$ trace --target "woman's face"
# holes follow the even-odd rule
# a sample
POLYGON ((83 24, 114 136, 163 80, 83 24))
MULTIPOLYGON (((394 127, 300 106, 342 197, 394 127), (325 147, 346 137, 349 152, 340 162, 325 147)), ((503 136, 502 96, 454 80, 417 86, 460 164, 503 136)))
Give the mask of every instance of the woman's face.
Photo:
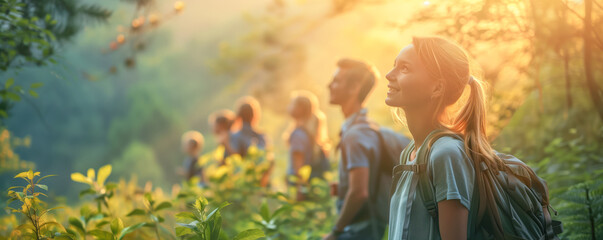
POLYGON ((387 105, 394 107, 399 107, 404 109, 425 107, 431 101, 437 82, 430 77, 425 67, 418 56, 412 44, 401 50, 395 60, 393 69, 385 76, 388 81, 388 89, 387 96, 385 101, 387 105))

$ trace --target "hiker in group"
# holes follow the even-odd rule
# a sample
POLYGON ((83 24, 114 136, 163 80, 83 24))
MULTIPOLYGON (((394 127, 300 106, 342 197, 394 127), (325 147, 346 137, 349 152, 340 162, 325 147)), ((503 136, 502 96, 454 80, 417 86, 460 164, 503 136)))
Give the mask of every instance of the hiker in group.
POLYGON ((220 162, 220 166, 224 164, 224 160, 231 154, 235 153, 235 150, 231 146, 230 141, 232 133, 231 128, 235 120, 235 115, 232 111, 225 109, 217 111, 211 114, 209 118, 209 124, 216 139, 218 144, 224 148, 224 152, 223 157, 220 162))
POLYGON ((257 131, 256 127, 259 123, 261 111, 259 102, 255 98, 247 96, 240 99, 238 102, 236 121, 240 128, 240 129, 230 136, 230 145, 232 152, 238 154, 242 157, 245 157, 250 146, 254 146, 262 150, 266 149, 266 141, 265 136, 257 131))
POLYGON ((526 165, 514 157, 494 152, 486 135, 486 110, 484 83, 479 79, 467 53, 455 43, 439 37, 414 37, 412 43, 401 50, 395 60, 392 70, 386 75, 389 89, 385 103, 398 109, 398 119, 406 123, 414 139, 401 154, 401 165, 395 167, 390 212, 388 239, 553 239, 555 232, 551 227, 546 186, 526 165), (530 181, 529 185, 524 184, 524 180, 530 181), (523 210, 528 205, 531 210, 523 210), (504 181, 496 180, 502 176, 504 181), (507 189, 514 189, 510 194, 507 189))
MULTIPOLYGON (((230 154, 237 154, 244 158, 247 156, 250 147, 255 147, 259 150, 268 151, 267 144, 267 140, 264 134, 260 133, 256 128, 260 120, 261 111, 259 102, 255 98, 248 96, 239 98, 236 118, 233 129, 239 129, 230 136, 230 146, 233 152, 230 154)), ((269 161, 269 167, 262 175, 260 181, 260 185, 267 188, 270 184, 271 174, 274 167, 274 162, 272 158, 272 154, 267 151, 259 161, 269 161)))
POLYGON ((204 137, 200 132, 196 131, 187 131, 182 135, 181 140, 182 150, 186 155, 181 172, 181 175, 183 175, 187 181, 196 176, 199 180, 199 184, 203 185, 205 181, 202 167, 198 164, 198 160, 201 152, 204 146, 204 137))
POLYGON ((373 225, 367 202, 369 195, 369 167, 371 159, 379 159, 381 156, 378 133, 368 128, 353 127, 356 123, 367 123, 367 109, 363 107, 365 100, 374 86, 378 73, 374 67, 360 61, 349 59, 342 59, 337 62, 338 69, 328 87, 330 94, 330 104, 339 106, 346 119, 340 130, 341 141, 338 147, 341 154, 341 160, 339 164, 339 181, 335 193, 337 197, 336 205, 338 213, 338 217, 331 232, 324 237, 325 240, 336 239, 381 239, 385 229, 385 224, 373 225), (376 231, 378 236, 374 235, 376 231))
POLYGON ((291 176, 298 176, 300 168, 307 165, 311 167, 310 179, 317 177, 324 179, 324 173, 330 169, 330 164, 327 158, 328 142, 326 119, 325 114, 318 108, 318 99, 313 93, 306 91, 298 91, 293 94, 292 99, 288 108, 288 112, 293 120, 284 136, 289 145, 289 165, 287 171, 288 181, 290 185, 297 186, 298 193, 297 200, 304 200, 307 196, 302 190, 301 181, 296 182, 289 182, 291 176))

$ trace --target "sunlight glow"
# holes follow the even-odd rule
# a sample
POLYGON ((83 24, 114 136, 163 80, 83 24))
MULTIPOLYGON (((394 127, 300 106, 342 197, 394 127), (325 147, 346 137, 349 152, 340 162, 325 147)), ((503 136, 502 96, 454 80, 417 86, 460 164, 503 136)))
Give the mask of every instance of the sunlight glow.
POLYGON ((431 2, 429 1, 425 1, 424 0, 423 5, 427 6, 431 4, 431 2))

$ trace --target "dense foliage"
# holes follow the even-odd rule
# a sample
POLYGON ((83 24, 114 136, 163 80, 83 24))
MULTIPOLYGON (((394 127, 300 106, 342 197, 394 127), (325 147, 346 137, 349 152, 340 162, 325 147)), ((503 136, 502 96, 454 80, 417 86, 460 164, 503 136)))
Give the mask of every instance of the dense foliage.
MULTIPOLYGON (((0 187, 10 191, 0 198, 14 201, 0 206, 14 208, 16 212, 4 211, 0 219, 0 238, 51 237, 117 239, 179 238, 196 239, 259 237, 264 234, 268 239, 316 239, 330 230, 334 220, 333 204, 326 181, 312 180, 305 188, 312 196, 303 202, 295 201, 295 190, 284 188, 284 170, 287 164, 287 146, 280 136, 289 124, 285 109, 291 89, 307 89, 317 94, 328 117, 330 135, 335 146, 342 118, 338 108, 327 108, 326 86, 339 57, 360 58, 373 63, 383 73, 387 73, 398 50, 410 41, 409 35, 440 34, 460 42, 483 68, 483 78, 490 83, 489 128, 496 150, 515 155, 529 164, 549 183, 551 199, 565 228, 564 239, 603 239, 603 124, 600 115, 603 78, 602 37, 603 6, 598 1, 500 0, 418 1, 357 0, 255 1, 237 0, 233 4, 184 2, 192 9, 172 18, 183 6, 149 0, 129 0, 99 3, 116 11, 74 0, 0 0, 0 119, 0 187), (220 156, 207 123, 207 116, 216 109, 233 107, 235 98, 252 94, 263 103, 261 127, 272 140, 273 162, 258 151, 245 159, 233 157, 226 166, 218 166, 214 156, 220 156), (201 161, 209 175, 209 185, 200 188, 195 182, 181 183, 175 169, 181 165, 180 133, 194 128, 206 134, 205 154, 201 161), (272 165, 274 170, 268 186, 261 174, 272 165), (58 176, 39 181, 37 171, 58 176), (144 25, 133 28, 130 24, 143 18, 144 25), (16 169, 36 169, 19 175, 16 169), (64 207, 47 212, 55 206, 64 207)), ((383 104, 384 80, 379 82, 368 104, 371 116, 382 124, 404 131, 404 127, 393 125, 388 108, 383 104)))
POLYGON ((41 184, 41 180, 49 176, 40 177, 40 173, 31 171, 20 173, 14 178, 21 178, 27 181, 26 186, 19 185, 9 188, 8 193, 11 198, 8 207, 15 215, 6 215, 0 221, 4 223, 0 233, 0 238, 31 239, 87 239, 88 235, 100 239, 175 239, 181 237, 185 239, 255 239, 263 237, 267 239, 320 239, 321 235, 329 230, 333 219, 332 202, 328 196, 328 186, 325 181, 316 179, 308 180, 309 171, 304 171, 301 177, 308 194, 308 200, 300 202, 295 201, 294 190, 290 193, 274 192, 262 185, 262 173, 268 170, 271 164, 265 157, 265 152, 251 149, 249 156, 243 159, 236 155, 227 159, 226 164, 215 168, 217 161, 213 156, 220 156, 222 149, 203 156, 201 163, 215 170, 210 173, 208 187, 202 187, 197 183, 199 179, 173 186, 171 193, 164 193, 162 189, 155 187, 148 181, 144 187, 137 186, 135 178, 129 181, 106 182, 112 171, 111 165, 102 166, 98 171, 90 168, 86 174, 78 173, 71 174, 71 179, 88 187, 80 192, 81 204, 74 207, 51 207, 42 200, 48 196, 40 190, 48 191, 48 186, 41 184))

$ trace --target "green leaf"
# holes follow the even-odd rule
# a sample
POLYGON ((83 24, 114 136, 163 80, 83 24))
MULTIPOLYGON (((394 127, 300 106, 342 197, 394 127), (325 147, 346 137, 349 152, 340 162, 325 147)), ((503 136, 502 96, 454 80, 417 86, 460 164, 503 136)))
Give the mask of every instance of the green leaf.
POLYGON ((79 193, 79 197, 81 197, 88 194, 95 194, 96 192, 91 188, 84 190, 79 193))
POLYGON ((261 206, 260 210, 260 214, 264 221, 265 220, 266 222, 270 221, 270 214, 266 201, 264 201, 261 206))
POLYGON ((7 89, 11 87, 14 83, 14 78, 10 78, 6 80, 5 84, 5 88, 7 89))
POLYGON ((114 239, 114 235, 109 232, 103 230, 95 229, 88 232, 89 234, 94 236, 98 238, 99 239, 106 240, 110 240, 114 239))
POLYGON ((104 184, 106 180, 110 174, 112 170, 112 166, 110 165, 106 165, 102 167, 101 167, 98 172, 97 182, 100 186, 104 186, 104 184))
POLYGON ((225 202, 223 203, 215 209, 209 214, 208 213, 207 219, 211 219, 214 214, 215 214, 223 208, 231 204, 227 202, 225 202))
POLYGON ((119 236, 118 240, 122 240, 124 236, 144 226, 145 226, 146 223, 139 223, 125 228, 122 230, 120 235, 119 236))
POLYGON ((145 215, 146 214, 145 210, 141 209, 135 209, 133 210, 125 216, 145 215))
POLYGON ((104 226, 108 224, 110 224, 109 221, 104 220, 102 221, 101 221, 95 224, 97 225, 94 225, 98 228, 102 228, 104 226))
POLYGON ((260 229, 249 229, 244 231, 243 231, 236 235, 233 239, 234 240, 255 240, 266 236, 264 232, 260 229))
POLYGON ((162 202, 155 207, 154 211, 158 211, 166 208, 169 208, 173 205, 169 202, 165 201, 166 202, 162 202))
POLYGON ((291 210, 291 206, 289 205, 285 205, 283 206, 282 206, 273 213, 271 217, 274 218, 279 215, 283 213, 284 212, 291 210))
POLYGON ((35 91, 30 89, 29 91, 28 91, 31 96, 35 98, 37 98, 40 96, 35 91))
POLYGON ((48 189, 47 185, 38 184, 34 185, 36 186, 47 191, 48 191, 48 189))
POLYGON ((220 213, 218 212, 214 218, 214 219, 211 225, 211 234, 210 239, 218 239, 221 231, 222 222, 222 218, 220 213))
POLYGON ((175 228, 176 236, 180 237, 188 234, 193 234, 193 230, 187 227, 177 227, 175 228))
POLYGON ((9 191, 13 189, 22 189, 25 187, 23 186, 13 186, 8 188, 9 191))
POLYGON ((112 220, 111 223, 110 227, 113 234, 114 235, 116 235, 120 233, 124 227, 123 224, 122 220, 120 218, 116 218, 112 220))
POLYGON ((46 227, 46 228, 50 226, 54 226, 58 227, 61 231, 66 231, 66 229, 60 224, 54 221, 47 221, 49 222, 45 222, 39 227, 42 229, 46 227))
POLYGON ((44 176, 38 179, 36 183, 40 183, 41 181, 42 180, 46 178, 55 176, 57 175, 48 175, 44 176))
POLYGON ((193 213, 189 212, 182 212, 175 215, 178 220, 178 221, 183 222, 190 220, 189 222, 195 220, 199 220, 193 213))
POLYGON ((30 88, 35 89, 42 87, 44 84, 41 82, 37 82, 39 83, 32 83, 30 86, 30 88))
POLYGON ((84 226, 80 220, 74 217, 69 217, 68 221, 70 225, 74 226, 77 230, 83 233, 85 233, 85 229, 84 226))
POLYGON ((194 205, 195 208, 200 211, 204 211, 205 207, 208 205, 208 201, 205 197, 201 196, 197 198, 194 205))
POLYGON ((6 95, 8 98, 14 101, 20 101, 21 99, 21 97, 17 94, 13 92, 7 92, 6 95))

